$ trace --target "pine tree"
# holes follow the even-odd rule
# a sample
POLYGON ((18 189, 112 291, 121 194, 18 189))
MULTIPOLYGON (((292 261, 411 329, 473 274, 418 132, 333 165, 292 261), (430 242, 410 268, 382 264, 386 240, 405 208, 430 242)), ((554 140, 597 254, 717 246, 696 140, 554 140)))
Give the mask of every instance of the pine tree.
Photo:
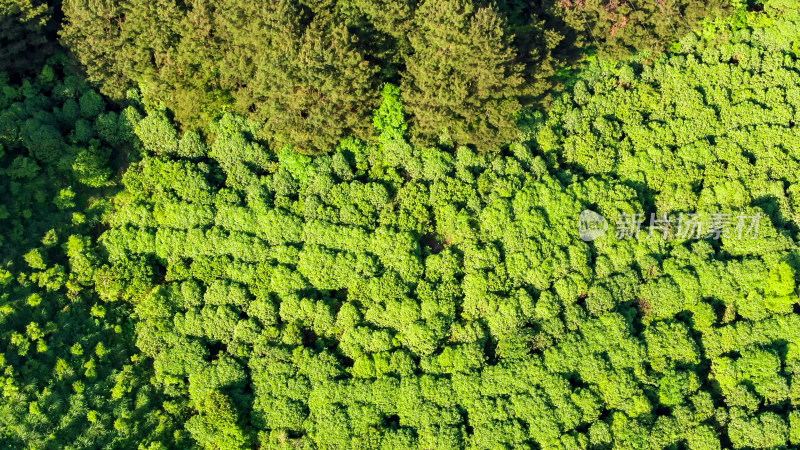
POLYGON ((344 24, 331 15, 318 15, 295 41, 285 40, 280 48, 272 47, 272 54, 267 54, 257 66, 254 79, 250 87, 254 101, 249 109, 254 110, 256 120, 265 124, 265 131, 277 149, 288 145, 303 153, 315 153, 333 151, 339 140, 348 135, 366 138, 370 132, 368 117, 377 105, 379 92, 377 88, 376 69, 357 48, 357 41, 344 24))
POLYGON ((411 53, 411 45, 408 37, 413 27, 413 18, 417 4, 415 0, 346 0, 338 2, 341 9, 358 17, 353 19, 350 28, 355 30, 359 37, 359 44, 371 60, 381 67, 381 80, 399 84, 401 72, 404 70, 405 60, 411 53))
POLYGON ((416 28, 410 37, 414 52, 407 60, 407 68, 402 85, 405 105, 413 116, 411 120, 415 137, 419 140, 430 142, 438 135, 447 134, 456 144, 472 144, 483 150, 495 150, 515 136, 514 115, 520 106, 517 99, 522 87, 521 66, 515 63, 515 52, 510 46, 510 37, 506 31, 504 19, 491 7, 476 8, 471 0, 427 0, 418 9, 416 15, 416 28))
POLYGON ((158 90, 171 81, 161 73, 169 72, 173 67, 181 23, 180 18, 185 15, 178 2, 167 0, 152 2, 140 0, 125 1, 115 0, 108 1, 96 0, 66 0, 63 5, 65 23, 61 31, 62 43, 75 54, 84 65, 91 81, 101 82, 103 92, 115 99, 121 99, 127 89, 143 81, 158 90))
POLYGON ((274 61, 279 61, 292 53, 296 41, 302 33, 302 25, 306 17, 296 0, 280 0, 266 4, 243 3, 237 0, 224 0, 218 3, 214 12, 215 37, 221 41, 220 47, 224 50, 220 53, 219 69, 220 83, 223 88, 231 91, 237 110, 244 114, 251 113, 257 108, 253 105, 255 92, 263 89, 254 80, 257 70, 269 72, 275 65, 274 61))
POLYGON ((622 2, 614 0, 578 0, 553 1, 550 5, 550 14, 563 21, 565 31, 574 33, 573 48, 589 47, 603 55, 617 58, 641 51, 659 52, 663 50, 673 43, 678 41, 701 20, 713 18, 730 9, 731 2, 723 0, 711 0, 703 2, 688 0, 631 0, 622 2))
POLYGON ((86 66, 91 79, 102 82, 107 95, 120 99, 127 88, 139 84, 146 104, 168 106, 184 129, 208 123, 212 116, 228 107, 264 125, 264 136, 277 146, 293 145, 300 151, 311 153, 332 150, 340 138, 351 133, 366 138, 369 130, 367 117, 376 106, 379 95, 376 68, 368 60, 356 37, 350 31, 332 3, 284 0, 269 4, 198 0, 183 3, 172 0, 162 0, 155 4, 137 0, 123 4, 119 1, 67 0, 64 7, 67 23, 62 34, 64 43, 75 52, 86 66))

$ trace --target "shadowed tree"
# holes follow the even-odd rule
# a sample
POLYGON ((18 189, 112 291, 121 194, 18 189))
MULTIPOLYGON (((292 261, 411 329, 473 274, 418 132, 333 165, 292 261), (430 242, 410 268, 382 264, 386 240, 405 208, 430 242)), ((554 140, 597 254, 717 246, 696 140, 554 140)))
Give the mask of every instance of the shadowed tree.
POLYGON ((53 9, 47 2, 27 0, 5 0, 0 2, 0 72, 6 72, 10 75, 30 74, 40 69, 45 60, 56 51, 58 45, 50 38, 54 31, 54 21, 52 17, 53 9))

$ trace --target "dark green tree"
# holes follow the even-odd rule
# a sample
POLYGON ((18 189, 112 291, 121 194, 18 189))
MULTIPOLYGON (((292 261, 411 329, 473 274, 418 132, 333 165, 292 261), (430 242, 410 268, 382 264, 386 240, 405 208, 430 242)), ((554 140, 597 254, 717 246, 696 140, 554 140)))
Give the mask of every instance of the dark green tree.
POLYGON ((442 135, 457 144, 473 144, 483 151, 497 151, 501 145, 514 139, 516 132, 514 115, 520 107, 517 97, 522 93, 522 66, 517 64, 515 50, 510 46, 511 38, 507 31, 505 19, 492 7, 478 7, 472 0, 427 0, 421 4, 415 15, 415 28, 410 37, 414 52, 408 59, 402 85, 404 102, 409 113, 413 133, 420 142, 433 142, 442 135))
POLYGON ((57 27, 56 21, 53 17, 54 8, 46 1, 32 0, 5 0, 0 3, 0 72, 5 72, 14 76, 35 74, 41 69, 45 60, 56 52, 58 47, 53 38, 57 27))
POLYGON ((271 54, 265 55, 256 70, 251 89, 256 120, 265 124, 265 131, 276 147, 290 146, 303 153, 331 152, 343 137, 350 135, 366 138, 371 131, 368 118, 378 103, 376 69, 358 49, 356 37, 332 15, 318 15, 301 34, 292 36, 271 54))
POLYGON ((704 3, 690 0, 593 0, 581 1, 565 0, 550 3, 549 13, 565 25, 564 33, 572 36, 568 40, 577 49, 583 48, 598 52, 605 56, 622 57, 641 51, 647 51, 653 54, 665 49, 671 44, 676 43, 689 31, 696 27, 701 20, 720 17, 731 8, 731 2, 723 0, 711 0, 704 3))

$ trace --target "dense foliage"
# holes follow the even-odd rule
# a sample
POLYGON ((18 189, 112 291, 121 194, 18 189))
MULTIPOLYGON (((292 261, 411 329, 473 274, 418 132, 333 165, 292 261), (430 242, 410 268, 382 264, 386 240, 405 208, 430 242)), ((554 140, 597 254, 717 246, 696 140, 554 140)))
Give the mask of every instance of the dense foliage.
POLYGON ((140 85, 147 103, 168 105, 184 128, 201 128, 223 107, 258 122, 261 136, 275 147, 292 146, 301 153, 328 153, 343 136, 368 137, 367 119, 378 103, 379 85, 384 82, 402 83, 415 139, 434 143, 445 129, 446 141, 477 146, 484 151, 496 150, 513 136, 514 114, 520 104, 547 91, 557 70, 589 48, 615 54, 632 50, 658 49, 675 40, 702 17, 712 17, 723 9, 725 2, 669 1, 536 2, 459 0, 341 0, 320 2, 289 0, 264 3, 227 0, 212 3, 202 0, 153 2, 145 0, 64 0, 64 42, 84 64, 91 80, 101 82, 102 91, 119 100, 130 86, 140 85))
POLYGON ((750 449, 800 447, 800 51, 800 11, 793 0, 756 3, 674 0, 637 1, 279 0, 274 2, 98 0, 0 2, 0 156, 0 448, 338 448, 750 449), (733 229, 737 217, 757 217, 759 228, 743 235, 706 228, 688 233, 665 218, 688 217, 697 212, 733 229), (578 231, 586 209, 604 216, 609 229, 588 239, 578 231), (61 41, 68 53, 57 55, 54 35, 62 17, 61 41))
POLYGON ((0 72, 17 78, 23 75, 35 74, 40 70, 46 59, 54 54, 58 47, 54 38, 58 28, 58 23, 53 17, 54 9, 47 1, 15 0, 2 0, 0 4, 0 72))
POLYGON ((345 139, 332 154, 310 158, 285 149, 276 153, 258 141, 259 127, 225 114, 210 127, 217 140, 204 148, 192 133, 180 138, 163 114, 152 114, 134 125, 146 156, 127 170, 108 229, 100 240, 110 263, 101 271, 120 282, 103 287, 101 296, 131 301, 137 318, 137 347, 154 360, 155 384, 191 414, 185 427, 200 446, 224 448, 290 446, 345 448, 556 448, 617 447, 764 448, 800 444, 796 373, 800 368, 797 278, 800 271, 797 130, 798 57, 790 45, 800 23, 753 14, 712 25, 732 37, 726 45, 708 46, 701 35, 688 35, 675 52, 646 67, 637 62, 594 62, 543 118, 533 113, 505 154, 479 154, 462 145, 453 152, 408 144, 400 91, 389 84, 374 118, 377 140, 345 139), (764 214, 758 236, 697 239, 643 232, 639 239, 618 239, 612 232, 588 244, 576 232, 577 215, 589 207, 610 218, 635 212, 764 214))
POLYGON ((86 448, 100 446, 131 448, 150 435, 168 444, 173 441, 169 417, 161 413, 160 392, 147 381, 147 363, 131 344, 134 331, 127 304, 102 302, 94 292, 93 281, 99 261, 94 242, 108 198, 112 168, 109 158, 113 147, 120 156, 131 148, 130 110, 120 113, 108 110, 103 98, 76 75, 62 75, 62 64, 55 62, 46 66, 35 81, 13 86, 0 78, 0 290, 0 445, 4 448, 86 448))
MULTIPOLYGON (((643 49, 662 50, 668 47, 696 23, 714 16, 728 9, 732 3, 724 0, 711 0, 703 2, 672 0, 644 1, 562 0, 558 3, 562 7, 560 16, 567 25, 566 29, 579 31, 575 45, 585 45, 593 47, 606 56, 623 56, 643 49)), ((732 2, 744 7, 747 2, 732 2)))

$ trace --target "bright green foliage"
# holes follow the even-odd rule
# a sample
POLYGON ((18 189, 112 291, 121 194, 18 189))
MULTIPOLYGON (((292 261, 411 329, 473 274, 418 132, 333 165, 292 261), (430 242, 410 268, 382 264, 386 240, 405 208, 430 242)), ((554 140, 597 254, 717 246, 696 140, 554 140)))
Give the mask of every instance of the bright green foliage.
POLYGON ((539 3, 504 0, 492 3, 458 0, 388 1, 356 0, 251 2, 66 0, 63 38, 104 91, 138 106, 116 108, 57 63, 45 67, 38 79, 12 84, 0 77, 0 408, 0 448, 543 448, 785 448, 800 445, 800 179, 798 14, 789 0, 777 0, 712 21, 663 53, 616 61, 593 57, 582 73, 559 71, 557 62, 598 32, 608 35, 592 44, 604 55, 644 49, 682 33, 716 2, 539 3), (618 214, 693 212, 762 215, 757 238, 663 236, 645 223, 638 239, 618 239, 618 214), (607 233, 588 243, 579 237, 577 219, 588 208, 609 219, 607 233), (568 82, 547 111, 517 111, 551 83, 568 82))
POLYGON ((792 190, 786 188, 797 183, 798 163, 790 144, 800 137, 795 122, 798 105, 794 94, 800 87, 794 74, 800 64, 795 56, 764 50, 756 31, 742 31, 743 38, 724 45, 709 46, 692 34, 684 39, 684 49, 669 58, 662 58, 650 66, 639 67, 633 63, 598 63, 591 65, 583 79, 576 83, 574 90, 553 105, 550 119, 536 131, 536 142, 552 163, 562 165, 587 176, 611 174, 634 185, 647 185, 647 191, 640 193, 652 211, 661 214, 695 211, 754 214, 748 206, 759 206, 771 220, 761 232, 765 239, 727 241, 722 238, 721 247, 730 254, 764 253, 791 248, 792 242, 782 228, 799 226, 800 219, 794 206, 792 190), (782 208, 786 213, 776 214, 782 208))
POLYGON ((387 84, 383 86, 382 95, 382 101, 380 106, 375 113, 373 119, 373 124, 375 128, 380 134, 381 139, 390 140, 402 140, 406 133, 407 127, 404 108, 401 99, 401 94, 400 89, 396 86, 391 84, 387 84))
MULTIPOLYGON (((788 98, 768 92, 794 89, 794 78, 779 75, 795 65, 795 56, 778 47, 756 53, 761 63, 743 67, 681 53, 668 55, 640 72, 625 63, 594 65, 534 128, 521 130, 528 142, 509 142, 509 153, 485 154, 461 145, 452 152, 408 143, 400 90, 388 84, 373 119, 376 140, 344 139, 332 155, 309 157, 288 149, 273 153, 253 139, 254 125, 228 114, 211 126, 217 136, 201 163, 155 148, 129 168, 102 241, 109 264, 94 273, 96 282, 106 281, 103 296, 132 303, 138 320, 136 345, 153 360, 154 381, 176 404, 187 405, 187 430, 201 447, 294 446, 354 448, 608 448, 727 448, 785 447, 796 440, 799 360, 797 217, 786 191, 797 175, 793 126, 778 120, 795 112, 788 98), (758 239, 667 239, 645 229, 638 240, 617 240, 613 221, 607 234, 587 244, 575 230, 579 212, 590 207, 610 218, 621 212, 717 210, 764 214, 758 239), (772 98, 759 114, 736 114, 721 107, 739 108, 752 98, 772 98), (720 122, 735 126, 723 135, 720 122), (740 170, 724 170, 723 161, 740 170)), ((774 38, 774 28, 739 35, 730 48, 758 47, 774 38)), ((731 51, 695 42, 699 54, 731 51)), ((136 127, 147 141, 147 127, 136 127)))
MULTIPOLYGON (((586 272, 587 267, 569 264, 569 258, 588 259, 587 247, 570 248, 577 238, 566 230, 581 207, 572 189, 566 192, 543 169, 543 162, 520 149, 522 158, 481 156, 462 146, 455 158, 440 150, 419 150, 403 141, 402 104, 389 87, 375 121, 382 135, 379 143, 352 142, 332 156, 310 158, 285 152, 273 156, 260 147, 264 161, 244 165, 255 156, 245 149, 256 144, 241 139, 248 125, 229 116, 213 126, 220 131, 212 149, 209 169, 191 168, 156 151, 129 169, 112 224, 102 240, 112 263, 105 271, 120 274, 105 295, 132 300, 139 320, 137 346, 154 360, 155 380, 168 394, 192 407, 187 429, 200 445, 234 447, 256 438, 266 444, 291 441, 347 446, 458 446, 461 441, 552 444, 562 430, 574 430, 596 415, 581 416, 569 393, 566 369, 547 370, 547 356, 527 353, 535 343, 554 345, 566 331, 556 326, 548 331, 527 328, 538 320, 534 300, 571 269, 586 272), (551 428, 551 437, 533 435, 511 422, 494 423, 488 404, 510 395, 521 396, 512 407, 518 420, 551 428), (578 414, 567 422, 540 418, 536 408, 547 408, 548 401, 558 401, 578 414), (251 376, 222 381, 221 363, 233 359, 251 376), (226 418, 212 421, 204 395, 217 395, 226 418), (461 431, 464 419, 453 411, 453 404, 466 409, 476 430, 473 438, 461 431), (532 205, 553 206, 548 220, 557 225, 548 230, 535 225, 546 219, 532 205), (524 378, 510 385, 491 380, 514 373, 524 378), (454 384, 468 382, 486 383, 482 393, 454 384), (147 296, 137 283, 165 283, 147 296), (197 191, 187 191, 185 181, 191 171, 197 191), (396 420, 400 428, 384 426, 384 420, 396 420), (559 266, 541 266, 541 257, 559 266), (226 178, 213 177, 219 167, 226 178), (144 261, 151 269, 137 272, 144 261), (202 394, 215 388, 220 394, 202 394)), ((598 335, 613 331, 629 344, 620 351, 632 365, 642 354, 621 315, 595 322, 598 335)), ((650 408, 635 386, 618 396, 609 384, 603 391, 612 404, 638 415, 650 408)), ((636 386, 627 375, 608 370, 586 375, 594 384, 618 378, 636 386)), ((574 401, 598 412, 603 398, 586 391, 574 401)), ((562 320, 551 315, 541 323, 555 323, 562 320)), ((586 349, 590 356, 607 349, 586 349)))

